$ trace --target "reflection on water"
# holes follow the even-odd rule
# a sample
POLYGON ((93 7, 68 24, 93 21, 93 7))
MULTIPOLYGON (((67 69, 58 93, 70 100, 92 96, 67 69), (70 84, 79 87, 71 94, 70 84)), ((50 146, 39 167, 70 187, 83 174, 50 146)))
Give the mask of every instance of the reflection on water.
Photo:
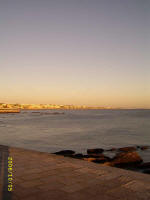
POLYGON ((103 147, 101 148, 120 147, 130 145, 149 145, 150 137, 150 110, 64 110, 59 112, 63 112, 66 114, 47 114, 55 112, 55 111, 46 110, 38 112, 28 111, 23 111, 19 114, 0 114, 0 143, 6 145, 21 147, 42 151, 53 152, 64 149, 71 149, 75 150, 79 152, 84 152, 88 148, 103 147))

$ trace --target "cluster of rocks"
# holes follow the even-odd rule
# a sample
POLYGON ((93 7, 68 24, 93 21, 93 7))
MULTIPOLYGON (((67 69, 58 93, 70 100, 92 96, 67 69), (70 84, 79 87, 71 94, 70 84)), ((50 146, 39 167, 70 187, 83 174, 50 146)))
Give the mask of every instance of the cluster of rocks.
POLYGON ((87 154, 85 155, 81 153, 76 154, 75 151, 71 150, 65 150, 54 153, 54 154, 59 155, 61 155, 78 159, 86 160, 87 161, 101 164, 107 166, 117 167, 126 169, 130 169, 135 171, 139 171, 145 173, 150 174, 150 162, 148 162, 144 163, 143 160, 139 154, 138 151, 144 151, 148 149, 150 149, 150 146, 133 146, 133 147, 113 148, 106 150, 105 150, 101 148, 91 149, 87 149, 87 154), (111 157, 107 156, 108 151, 109 152, 113 152, 115 156, 111 157))

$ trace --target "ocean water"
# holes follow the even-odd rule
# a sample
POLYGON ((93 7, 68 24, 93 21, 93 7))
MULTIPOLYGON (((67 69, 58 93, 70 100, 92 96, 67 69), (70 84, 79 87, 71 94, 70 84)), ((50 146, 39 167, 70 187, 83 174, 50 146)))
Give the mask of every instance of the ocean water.
MULTIPOLYGON (((55 152, 60 150, 69 149, 75 150, 77 152, 86 152, 86 148, 101 148, 108 149, 112 147, 120 147, 138 145, 150 145, 150 110, 58 110, 55 112, 64 112, 64 114, 52 114, 56 110, 42 110, 38 111, 23 111, 19 114, 0 114, 0 144, 18 147, 22 147, 28 149, 32 149, 45 152, 55 152)), ((145 159, 150 161, 150 153, 148 150, 145 156, 145 159)))

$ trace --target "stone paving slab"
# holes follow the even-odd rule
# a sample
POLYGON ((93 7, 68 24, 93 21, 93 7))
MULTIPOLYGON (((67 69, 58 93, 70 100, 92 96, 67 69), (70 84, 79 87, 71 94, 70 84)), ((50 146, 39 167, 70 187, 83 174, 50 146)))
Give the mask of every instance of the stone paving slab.
POLYGON ((71 158, 64 157, 48 153, 43 153, 35 151, 22 149, 20 148, 8 147, 0 145, 0 200, 72 200, 142 200, 150 200, 150 175, 143 174, 126 170, 104 166, 97 164, 71 158), (12 192, 8 192, 8 157, 12 157, 13 167, 13 178, 12 185, 13 189, 12 192))

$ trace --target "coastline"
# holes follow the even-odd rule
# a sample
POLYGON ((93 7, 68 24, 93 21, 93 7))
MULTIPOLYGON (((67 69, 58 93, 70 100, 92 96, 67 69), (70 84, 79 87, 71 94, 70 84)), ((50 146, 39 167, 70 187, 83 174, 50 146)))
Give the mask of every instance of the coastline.
POLYGON ((50 104, 22 104, 15 103, 17 104, 9 103, 0 103, 0 109, 15 109, 17 108, 23 110, 56 110, 54 109, 59 110, 149 110, 150 108, 148 107, 123 107, 115 106, 117 107, 111 106, 100 106, 82 105, 72 105, 74 104, 68 105, 50 104))
POLYGON ((70 157, 76 159, 84 160, 89 162, 93 162, 100 165, 105 166, 109 166, 138 172, 148 174, 150 174, 150 161, 148 162, 144 162, 143 158, 140 155, 140 151, 144 151, 143 152, 150 150, 150 146, 142 146, 138 145, 140 146, 132 146, 117 148, 104 149, 100 148, 92 149, 87 149, 87 154, 79 153, 77 153, 73 150, 64 150, 56 152, 53 154, 60 155, 66 157, 70 157))
MULTIPOLYGON (((50 153, 62 150, 68 149, 72 149, 78 153, 86 154, 86 148, 102 148, 106 150, 110 147, 120 148, 126 145, 148 145, 148 131, 149 131, 148 127, 149 113, 137 112, 137 111, 129 113, 125 111, 125 112, 116 111, 112 112, 107 111, 102 113, 103 112, 85 112, 51 111, 39 111, 33 110, 33 112, 24 112, 28 114, 25 116, 23 111, 21 116, 16 113, 15 117, 10 115, 1 116, 0 124, 1 130, 1 143, 10 145, 12 141, 16 146, 26 148, 33 149, 41 151, 50 153), (19 140, 20 135, 24 136, 24 140, 19 140), (147 121, 143 127, 140 124, 140 122, 144 122, 147 121), (137 143, 131 142, 131 140, 136 138, 137 143), (57 134, 53 133, 52 125, 56 132, 57 134), (28 135, 23 133, 31 133, 31 137, 28 135), (121 139, 122 137, 127 138, 127 140, 121 139), (17 137, 13 137, 12 138, 13 133, 17 137), (15 140, 15 138, 18 137, 18 141, 15 140), (142 129, 147 126, 146 130, 142 129), (103 141, 106 141, 104 146, 103 141), (11 141, 8 140, 12 137, 11 141), (38 129, 36 128, 38 123, 38 129), (24 129, 25 126, 28 129, 24 129), (147 133, 144 136, 144 132, 147 133), (116 143, 113 141, 119 141, 116 143), (42 116, 38 115, 41 113, 42 116), (89 121, 92 122, 90 125, 89 121), (58 117, 55 115, 60 115, 58 117), (33 140, 33 136, 35 137, 33 140)), ((145 162, 150 162, 149 157, 150 153, 149 149, 145 151, 139 151, 142 153, 141 157, 143 160, 143 155, 147 153, 145 162)), ((112 158, 114 158, 108 154, 113 154, 114 157, 116 152, 112 151, 104 151, 105 156, 112 158)), ((140 168, 135 170, 140 171, 140 168)))

